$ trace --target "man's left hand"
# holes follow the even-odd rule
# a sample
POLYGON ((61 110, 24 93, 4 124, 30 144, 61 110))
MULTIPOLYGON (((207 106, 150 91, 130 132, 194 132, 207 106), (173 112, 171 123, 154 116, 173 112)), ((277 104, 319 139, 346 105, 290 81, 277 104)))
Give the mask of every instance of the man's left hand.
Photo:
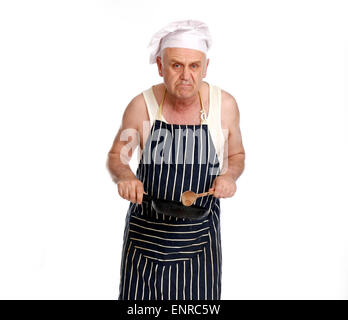
POLYGON ((213 196, 217 198, 226 198, 231 197, 235 194, 236 190, 236 183, 234 179, 232 177, 228 176, 220 175, 222 176, 218 176, 214 179, 212 187, 208 190, 210 191, 214 190, 214 192, 213 196))

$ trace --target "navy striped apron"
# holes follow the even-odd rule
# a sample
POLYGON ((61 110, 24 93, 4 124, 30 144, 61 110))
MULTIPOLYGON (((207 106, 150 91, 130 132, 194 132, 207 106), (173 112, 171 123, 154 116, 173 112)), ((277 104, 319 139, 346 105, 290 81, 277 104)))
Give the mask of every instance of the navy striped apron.
MULTIPOLYGON (((197 199, 193 204, 210 209, 208 217, 198 220, 192 220, 165 215, 157 212, 152 208, 151 203, 144 201, 140 204, 130 203, 125 222, 118 300, 221 300, 221 266, 222 262, 220 228, 220 203, 218 198, 209 195, 197 199)), ((135 175, 144 184, 144 191, 153 197, 163 199, 181 201, 181 194, 188 189, 198 193, 207 192, 212 185, 214 179, 220 172, 217 154, 204 116, 200 125, 191 125, 169 124, 160 120, 165 93, 148 137, 135 175)), ((203 105, 201 100, 201 107, 204 113, 203 105)))

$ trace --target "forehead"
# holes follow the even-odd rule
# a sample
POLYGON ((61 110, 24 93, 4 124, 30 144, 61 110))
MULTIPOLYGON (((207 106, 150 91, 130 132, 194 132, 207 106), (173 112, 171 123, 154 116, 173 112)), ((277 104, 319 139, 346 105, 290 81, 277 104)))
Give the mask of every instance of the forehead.
POLYGON ((165 48, 164 51, 164 57, 165 55, 167 61, 172 60, 176 60, 182 62, 187 62, 200 61, 204 61, 205 55, 202 51, 192 49, 184 48, 165 48))

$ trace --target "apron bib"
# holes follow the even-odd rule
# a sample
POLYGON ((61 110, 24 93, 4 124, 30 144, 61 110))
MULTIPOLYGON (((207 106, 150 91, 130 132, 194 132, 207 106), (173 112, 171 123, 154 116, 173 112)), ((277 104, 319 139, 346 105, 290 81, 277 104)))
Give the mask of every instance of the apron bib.
MULTIPOLYGON (((131 203, 126 216, 121 264, 119 291, 118 300, 221 300, 221 266, 222 262, 220 228, 220 203, 218 198, 209 195, 196 199, 194 205, 209 208, 209 215, 201 220, 192 220, 164 215, 155 211, 149 202, 144 201, 140 204, 131 203)), ((218 157, 209 130, 200 94, 201 112, 201 125, 168 124, 162 120, 162 107, 166 93, 166 89, 145 145, 135 176, 144 184, 144 191, 153 197, 161 199, 181 201, 181 194, 188 189, 198 193, 209 191, 216 176, 220 173, 218 157)))

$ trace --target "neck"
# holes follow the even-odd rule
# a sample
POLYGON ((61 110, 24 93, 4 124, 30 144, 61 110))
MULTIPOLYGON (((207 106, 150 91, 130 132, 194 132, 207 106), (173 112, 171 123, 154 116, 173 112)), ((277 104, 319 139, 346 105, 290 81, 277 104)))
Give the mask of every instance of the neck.
POLYGON ((195 95, 191 97, 183 99, 178 98, 167 93, 167 102, 172 108, 174 110, 178 112, 184 111, 197 104, 199 104, 199 100, 198 93, 195 95))

